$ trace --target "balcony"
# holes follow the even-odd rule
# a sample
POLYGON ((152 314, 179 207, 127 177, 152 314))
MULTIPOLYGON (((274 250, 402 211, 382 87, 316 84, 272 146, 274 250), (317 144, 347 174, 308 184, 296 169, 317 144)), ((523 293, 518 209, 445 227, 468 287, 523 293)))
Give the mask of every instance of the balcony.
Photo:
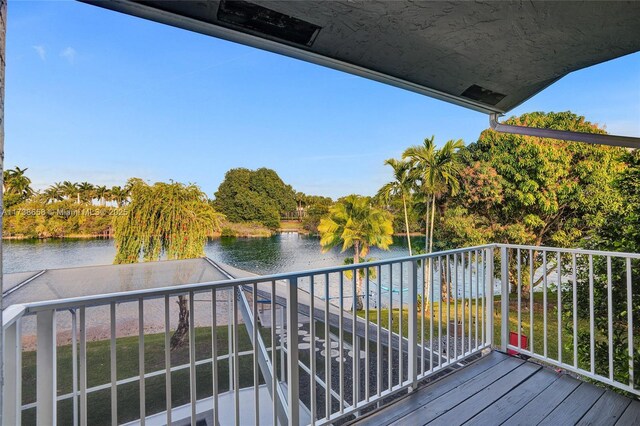
POLYGON ((634 309, 628 309, 640 295, 636 281, 640 255, 580 250, 494 244, 390 260, 270 276, 235 277, 215 263, 225 280, 8 306, 3 313, 5 378, 3 406, 4 424, 248 424, 407 424, 484 422, 634 424, 640 416, 638 365, 640 355, 634 309), (186 296, 191 317, 185 347, 171 351, 170 342, 177 311, 174 304, 178 296, 186 296), (97 316, 107 318, 108 338, 92 338, 86 331, 97 316), (164 319, 162 331, 148 325, 151 317, 164 319), (363 308, 353 312, 354 295, 363 308), (614 348, 614 342, 625 341, 625 348, 614 348), (129 333, 120 329, 126 321, 129 333), (620 350, 629 356, 621 361, 620 350), (597 316, 603 306, 605 317, 597 316))

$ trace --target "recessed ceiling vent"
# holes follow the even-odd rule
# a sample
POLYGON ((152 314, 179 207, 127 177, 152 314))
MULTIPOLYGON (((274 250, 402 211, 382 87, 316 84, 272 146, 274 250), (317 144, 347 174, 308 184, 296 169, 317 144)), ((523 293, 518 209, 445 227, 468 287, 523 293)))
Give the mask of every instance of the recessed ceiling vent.
POLYGON ((221 0, 217 15, 217 19, 222 23, 234 28, 241 28, 256 35, 280 40, 300 45, 311 46, 321 28, 321 27, 294 17, 287 15, 247 1, 221 0))
POLYGON ((506 95, 492 91, 483 87, 474 84, 467 88, 461 95, 462 96, 472 100, 481 102, 485 104, 494 105, 494 106, 502 100, 506 95))

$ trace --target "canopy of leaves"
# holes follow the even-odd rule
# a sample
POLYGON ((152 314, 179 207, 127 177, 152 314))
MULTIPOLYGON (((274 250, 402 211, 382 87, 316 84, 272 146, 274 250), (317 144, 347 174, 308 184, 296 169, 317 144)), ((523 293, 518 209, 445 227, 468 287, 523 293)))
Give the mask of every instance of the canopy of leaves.
POLYGON ((330 208, 327 216, 322 219, 318 227, 321 237, 320 245, 325 252, 336 246, 340 245, 343 252, 352 247, 356 249, 356 257, 366 257, 371 246, 387 249, 392 243, 392 237, 393 231, 391 217, 389 213, 373 206, 370 198, 356 195, 351 195, 343 198, 330 208))
POLYGON ((232 222, 248 222, 255 221, 271 228, 279 227, 280 218, 284 213, 297 210, 296 193, 290 185, 286 185, 280 178, 275 171, 265 168, 261 168, 255 171, 243 168, 235 168, 227 172, 215 195, 214 207, 232 222))
MULTIPOLYGON (((621 157, 625 151, 619 148, 501 133, 488 129, 483 132, 478 141, 462 152, 467 167, 463 173, 461 192, 452 203, 456 208, 443 214, 445 234, 439 239, 473 244, 491 241, 568 247, 576 245, 604 222, 607 213, 620 208, 620 196, 612 188, 615 176, 625 168, 621 157), (467 226, 461 227, 459 221, 463 217, 467 226)), ((601 128, 570 112, 546 113, 536 112, 508 119, 508 124, 595 133, 605 133, 601 128)))
POLYGON ((204 247, 207 237, 219 230, 222 216, 213 209, 206 196, 197 186, 178 183, 156 183, 150 186, 137 178, 131 181, 131 202, 122 208, 122 212, 114 221, 117 255, 114 263, 136 263, 142 255, 145 261, 158 260, 164 255, 169 259, 182 259, 204 256, 204 247))

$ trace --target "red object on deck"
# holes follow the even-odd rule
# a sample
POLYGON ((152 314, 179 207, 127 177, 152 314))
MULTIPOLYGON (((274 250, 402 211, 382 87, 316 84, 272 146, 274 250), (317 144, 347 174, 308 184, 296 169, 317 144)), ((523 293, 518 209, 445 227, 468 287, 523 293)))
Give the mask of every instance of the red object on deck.
MULTIPOLYGON (((509 344, 513 346, 518 346, 518 333, 516 332, 511 331, 510 333, 509 340, 509 344)), ((524 349, 528 349, 528 338, 525 334, 521 334, 520 339, 520 347, 524 349)), ((509 349, 508 349, 507 353, 510 355, 517 355, 520 353, 515 350, 509 349)))

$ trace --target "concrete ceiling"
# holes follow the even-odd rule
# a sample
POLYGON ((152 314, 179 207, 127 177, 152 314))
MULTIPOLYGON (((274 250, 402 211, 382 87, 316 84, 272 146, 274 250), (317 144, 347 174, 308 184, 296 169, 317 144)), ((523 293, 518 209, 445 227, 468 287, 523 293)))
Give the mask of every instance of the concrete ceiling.
POLYGON ((254 0, 247 2, 217 0, 179 1, 81 0, 110 9, 275 52, 352 73, 487 113, 508 111, 570 72, 640 50, 640 2, 558 1, 503 1, 473 2, 348 0, 344 1, 306 1, 254 0))

